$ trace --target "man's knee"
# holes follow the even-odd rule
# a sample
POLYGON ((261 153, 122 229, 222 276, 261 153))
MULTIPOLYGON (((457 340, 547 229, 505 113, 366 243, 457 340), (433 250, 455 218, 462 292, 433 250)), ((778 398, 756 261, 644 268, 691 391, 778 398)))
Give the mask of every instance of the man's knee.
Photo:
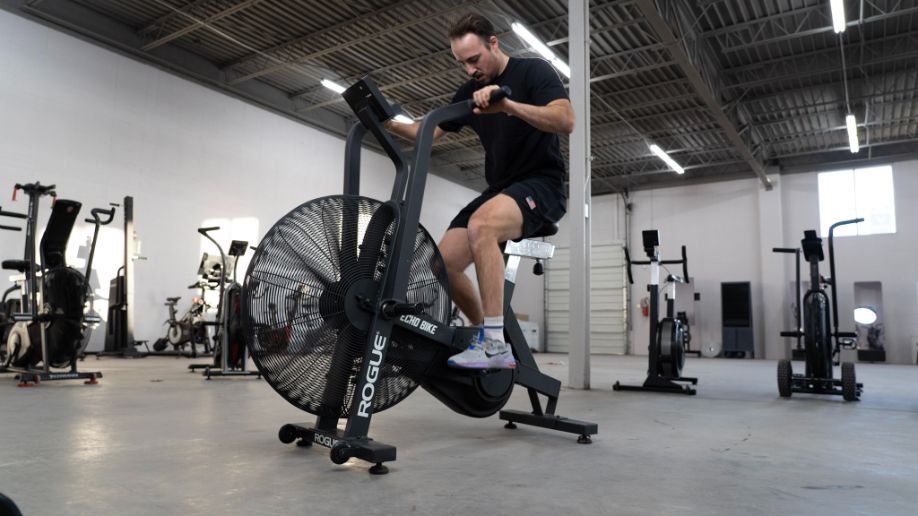
POLYGON ((458 231, 453 233, 452 229, 441 241, 439 246, 440 252, 446 266, 447 272, 452 278, 455 274, 462 274, 472 262, 472 258, 467 236, 458 231))
POLYGON ((513 200, 508 197, 502 203, 484 207, 473 214, 468 223, 468 229, 469 243, 472 248, 482 244, 504 241, 513 238, 517 238, 522 229, 522 218, 518 208, 513 200))

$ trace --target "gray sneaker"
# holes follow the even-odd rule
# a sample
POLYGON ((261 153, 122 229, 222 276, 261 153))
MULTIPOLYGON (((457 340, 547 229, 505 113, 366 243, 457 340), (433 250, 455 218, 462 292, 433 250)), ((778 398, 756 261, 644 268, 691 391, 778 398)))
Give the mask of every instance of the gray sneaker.
POLYGON ((513 356, 511 346, 501 340, 483 337, 473 341, 466 350, 453 356, 448 359, 448 365, 459 368, 474 369, 511 369, 516 368, 516 362, 513 356))

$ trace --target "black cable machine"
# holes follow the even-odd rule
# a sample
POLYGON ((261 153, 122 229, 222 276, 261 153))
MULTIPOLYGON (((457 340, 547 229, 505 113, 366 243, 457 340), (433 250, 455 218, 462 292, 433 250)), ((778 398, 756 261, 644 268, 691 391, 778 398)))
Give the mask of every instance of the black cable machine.
POLYGON ((209 364, 192 364, 188 366, 190 370, 204 369, 203 374, 208 380, 215 376, 252 376, 261 377, 261 372, 248 370, 249 352, 245 342, 240 320, 241 312, 242 286, 236 281, 236 267, 239 257, 245 255, 249 242, 233 240, 227 253, 209 233, 213 231, 218 231, 221 227, 206 227, 197 229, 199 233, 212 242, 220 252, 220 267, 219 298, 216 317, 214 321, 207 323, 215 326, 213 363, 209 364), (232 280, 227 271, 232 261, 232 280))
MULTIPOLYGON (((834 377, 834 365, 839 365, 841 349, 855 349, 858 335, 854 332, 842 332, 838 330, 839 324, 837 296, 837 282, 834 252, 834 230, 839 226, 863 222, 863 217, 838 222, 830 225, 828 237, 829 245, 830 278, 822 278, 819 271, 819 263, 825 259, 821 240, 815 230, 806 230, 801 245, 804 258, 810 265, 810 287, 798 306, 802 306, 802 325, 798 323, 798 329, 791 331, 781 331, 780 336, 788 338, 803 339, 806 363, 805 374, 794 374, 791 361, 786 359, 779 360, 777 367, 777 377, 779 396, 787 398, 795 392, 806 393, 840 395, 847 401, 858 401, 863 389, 863 384, 856 381, 855 364, 850 362, 841 363, 841 379, 834 377), (824 289, 823 285, 831 288, 831 300, 824 289)), ((776 247, 775 252, 789 253, 794 250, 776 247)), ((798 272, 797 279, 798 300, 800 289, 800 276, 798 272)))
POLYGON ((4 269, 15 270, 25 275, 26 296, 23 305, 29 311, 13 315, 14 324, 7 342, 7 371, 17 373, 21 388, 41 381, 83 379, 88 384, 96 384, 102 374, 98 372, 82 372, 77 370, 77 360, 87 325, 100 323, 99 317, 88 316, 85 312, 95 247, 100 227, 111 222, 114 216, 114 210, 92 209, 92 219, 85 219, 95 225, 85 275, 68 267, 65 258, 66 246, 81 207, 80 202, 56 199, 55 186, 36 184, 15 184, 14 192, 21 190, 29 197, 24 260, 7 260, 2 263, 4 269), (40 199, 43 195, 54 198, 51 215, 41 240, 41 264, 35 252, 36 234, 40 199), (52 372, 52 368, 70 368, 67 372, 52 372))
POLYGON ((104 351, 96 353, 97 357, 106 356, 112 356, 126 358, 143 358, 146 354, 137 350, 136 347, 143 345, 147 341, 136 341, 134 335, 134 260, 144 260, 138 254, 134 224, 134 212, 133 197, 127 195, 123 200, 123 231, 124 239, 122 261, 122 266, 117 270, 115 278, 110 281, 109 290, 109 304, 107 312, 106 330, 104 351))
MULTIPOLYGON (((344 193, 305 202, 277 222, 261 240, 245 276, 243 312, 246 340, 256 364, 268 383, 291 404, 318 417, 315 423, 287 424, 279 430, 280 441, 305 446, 317 444, 331 449, 331 460, 339 465, 354 457, 375 464, 369 472, 381 475, 389 470, 381 463, 396 460, 396 448, 368 438, 371 416, 398 403, 420 385, 455 412, 480 419, 499 412, 508 429, 519 423, 577 434, 580 443, 588 443, 598 425, 555 415, 561 382, 540 372, 510 306, 519 258, 548 259, 554 246, 529 239, 507 244, 504 292, 505 333, 517 359, 518 368, 486 371, 448 368, 448 357, 466 348, 480 329, 449 326, 451 299, 445 266, 434 241, 419 222, 435 126, 470 114, 474 105, 470 101, 453 104, 428 113, 420 125, 412 166, 382 124, 396 113, 372 81, 365 77, 342 94, 360 121, 349 130, 345 153, 344 193), (359 195, 361 143, 370 131, 393 162, 396 170, 391 198, 385 203, 359 195), (502 410, 516 383, 527 389, 532 411, 502 410), (347 420, 345 429, 338 428, 341 418, 347 420), (548 397, 544 409, 539 395, 548 397)), ((558 224, 547 222, 535 237, 555 234, 558 224)))
POLYGON ((682 372, 685 360, 683 325, 682 321, 675 313, 675 283, 688 281, 686 246, 681 247, 682 260, 660 260, 658 247, 660 243, 658 230, 644 230, 642 234, 643 246, 649 260, 643 261, 632 260, 627 248, 624 249, 629 283, 633 285, 632 265, 650 265, 650 282, 647 287, 649 294, 649 325, 648 368, 647 377, 642 385, 625 385, 617 381, 613 386, 613 390, 641 390, 695 395, 697 391, 691 386, 697 384, 697 378, 683 377, 682 372), (667 279, 670 285, 666 301, 666 317, 659 320, 659 282, 661 265, 682 265, 683 277, 678 277, 670 274, 667 279))

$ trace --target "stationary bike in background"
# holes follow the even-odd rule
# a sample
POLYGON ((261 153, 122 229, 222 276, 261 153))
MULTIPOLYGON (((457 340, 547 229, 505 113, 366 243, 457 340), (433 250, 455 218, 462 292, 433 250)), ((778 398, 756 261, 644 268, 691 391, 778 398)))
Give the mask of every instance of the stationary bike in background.
POLYGON ((177 317, 177 304, 181 297, 169 297, 165 304, 169 312, 169 317, 164 323, 167 327, 166 337, 157 340, 152 347, 156 354, 171 354, 193 358, 200 356, 212 356, 205 318, 206 312, 211 306, 206 302, 205 291, 217 289, 217 283, 202 279, 187 288, 192 289, 201 289, 201 296, 192 296, 191 305, 181 318, 177 317), (204 346, 204 352, 199 354, 197 350, 198 346, 204 346), (166 350, 170 344, 173 348, 171 353, 166 350), (190 350, 186 351, 185 346, 190 346, 190 350))
MULTIPOLYGON (((834 365, 839 365, 841 349, 856 349, 857 337, 856 332, 839 332, 839 325, 837 295, 837 282, 834 253, 834 230, 839 226, 863 222, 863 217, 839 222, 830 225, 828 237, 829 245, 830 278, 821 278, 818 264, 825 259, 821 240, 815 230, 805 230, 801 246, 805 260, 810 264, 810 286, 801 303, 803 309, 802 328, 781 332, 781 337, 803 339, 806 361, 805 374, 794 374, 791 361, 783 359, 778 362, 777 371, 778 390, 781 397, 791 397, 793 392, 806 393, 840 395, 847 401, 858 401, 863 389, 863 384, 856 381, 855 364, 850 362, 841 363, 841 379, 834 378, 834 365), (831 287, 831 303, 828 295, 822 286, 831 287)), ((782 249, 775 252, 791 252, 782 249)))
MULTIPOLYGON (((510 305, 520 258, 549 259, 554 249, 550 243, 531 240, 507 243, 505 250, 504 315, 506 340, 512 347, 519 367, 492 371, 448 368, 447 359, 467 347, 480 329, 449 326, 452 301, 445 265, 436 244, 419 222, 435 129, 441 123, 470 115, 475 104, 468 100, 429 112, 420 125, 412 166, 382 124, 396 114, 373 82, 365 77, 342 94, 360 121, 350 128, 345 151, 344 195, 334 195, 305 202, 278 221, 261 240, 245 276, 243 311, 246 339, 256 364, 269 384, 290 403, 318 417, 315 423, 284 424, 279 433, 281 442, 308 446, 314 443, 331 448, 331 460, 339 465, 354 457, 376 464, 369 471, 379 475, 389 471, 382 463, 396 459, 396 448, 368 438, 371 416, 402 401, 420 385, 452 410, 467 416, 485 418, 499 412, 508 429, 519 423, 577 434, 581 443, 588 443, 598 425, 555 415, 561 382, 540 372, 510 305), (395 165, 396 173, 390 199, 384 202, 359 195, 361 142, 370 131, 395 165), (502 410, 517 383, 527 389, 532 412, 502 410), (338 428, 340 419, 347 420, 345 429, 338 428), (543 409, 539 395, 548 397, 543 409)), ((555 234, 558 225, 548 220, 533 237, 555 234)), ((491 99, 495 102, 510 92, 505 90, 491 99)))
MULTIPOLYGON (((240 319, 241 312, 242 287, 236 280, 236 266, 239 258, 247 252, 248 242, 235 240, 232 241, 227 253, 209 233, 220 229, 220 227, 204 227, 197 229, 199 233, 212 242, 218 248, 220 255, 219 267, 219 298, 216 317, 210 324, 216 327, 214 335, 214 358, 212 364, 193 364, 188 366, 190 370, 204 369, 203 375, 209 380, 215 376, 261 376, 260 371, 251 371, 248 367, 249 352, 245 340, 240 319), (227 271, 232 266, 232 277, 227 271)), ((206 277, 212 274, 206 270, 205 259, 199 272, 206 277)))
POLYGON ((647 377, 641 386, 627 385, 616 382, 613 386, 613 390, 641 390, 678 393, 693 395, 697 392, 691 386, 697 384, 697 378, 682 377, 682 370, 684 366, 686 337, 682 319, 675 314, 675 303, 676 283, 688 282, 686 247, 682 245, 682 260, 660 260, 658 247, 660 243, 658 230, 644 230, 642 235, 644 250, 650 260, 644 261, 632 260, 627 248, 624 249, 629 283, 633 285, 632 265, 650 265, 649 302, 649 325, 648 368, 647 377), (659 297, 660 265, 682 265, 683 277, 668 274, 667 282, 669 285, 666 300, 666 318, 659 319, 659 297))
POLYGON ((8 370, 17 373, 22 386, 49 380, 88 379, 87 384, 95 384, 102 375, 98 372, 79 372, 76 365, 84 334, 89 324, 97 324, 101 319, 85 314, 93 257, 100 227, 111 222, 114 216, 114 210, 92 209, 92 219, 85 219, 95 225, 85 275, 66 265, 65 254, 68 240, 81 207, 79 201, 55 200, 47 226, 41 240, 41 264, 35 253, 36 233, 40 198, 44 196, 56 197, 54 185, 16 184, 14 191, 23 191, 29 198, 24 259, 3 261, 3 268, 23 273, 25 291, 23 304, 27 311, 13 315, 15 323, 6 342, 8 370), (69 372, 52 372, 51 368, 68 368, 69 372))

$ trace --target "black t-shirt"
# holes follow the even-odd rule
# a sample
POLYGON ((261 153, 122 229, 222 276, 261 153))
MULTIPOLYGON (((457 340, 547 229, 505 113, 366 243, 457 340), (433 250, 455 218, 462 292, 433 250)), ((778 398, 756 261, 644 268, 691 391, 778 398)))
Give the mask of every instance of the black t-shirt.
MULTIPOLYGON (((546 176, 557 179, 563 183, 565 168, 558 135, 541 131, 521 119, 502 113, 483 115, 472 114, 459 120, 442 123, 439 127, 445 131, 456 132, 467 124, 478 134, 485 150, 485 173, 487 182, 491 188, 502 188, 519 179, 536 176, 546 176)), ((538 106, 543 106, 557 99, 567 99, 568 95, 556 71, 547 61, 539 58, 511 58, 503 73, 488 84, 511 87, 510 99, 522 103, 538 106)), ((471 80, 461 86, 452 99, 453 103, 471 99, 474 91, 486 86, 471 80)))

